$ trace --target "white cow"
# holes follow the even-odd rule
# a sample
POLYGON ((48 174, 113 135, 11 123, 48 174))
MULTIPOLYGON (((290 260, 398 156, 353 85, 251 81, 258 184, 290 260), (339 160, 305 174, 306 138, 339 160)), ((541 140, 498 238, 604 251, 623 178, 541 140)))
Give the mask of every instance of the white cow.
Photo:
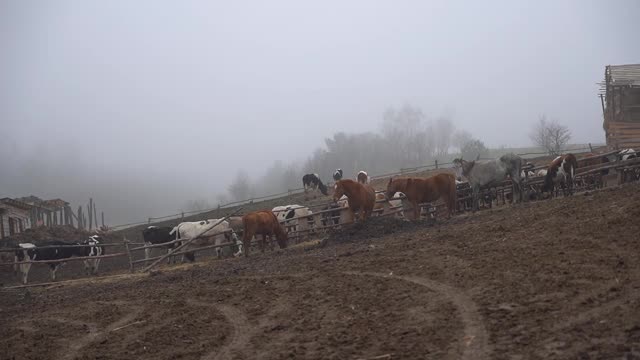
POLYGON ((367 172, 363 171, 359 171, 356 178, 359 183, 365 184, 369 183, 369 179, 370 180, 367 172))
POLYGON ((345 195, 343 195, 337 202, 340 207, 343 208, 347 208, 349 206, 348 201, 348 197, 345 195))
MULTIPOLYGON (((193 248, 211 245, 218 245, 232 241, 238 246, 239 250, 233 256, 239 256, 242 252, 242 244, 235 233, 230 227, 228 221, 223 221, 214 227, 211 227, 220 220, 218 219, 210 219, 197 222, 185 222, 181 223, 172 230, 170 234, 175 234, 177 239, 191 239, 206 231, 195 240, 189 243, 183 250, 188 251, 189 248, 193 248)), ((195 261, 195 257, 193 253, 188 253, 183 256, 182 262, 186 258, 191 262, 195 261)), ((222 254, 222 247, 217 247, 216 252, 219 258, 222 254)))
POLYGON ((528 171, 522 170, 521 173, 521 178, 524 179, 527 175, 529 179, 530 178, 535 176, 535 173, 532 171, 528 171))
POLYGON ((622 161, 634 158, 638 157, 637 156, 636 151, 633 149, 623 149, 625 150, 621 150, 618 154, 620 158, 622 161))
POLYGON ((272 209, 272 211, 276 216, 280 223, 285 223, 286 227, 292 231, 304 230, 308 229, 308 218, 298 218, 304 216, 311 216, 313 213, 309 208, 301 205, 293 204, 294 205, 281 206, 277 206, 272 209))

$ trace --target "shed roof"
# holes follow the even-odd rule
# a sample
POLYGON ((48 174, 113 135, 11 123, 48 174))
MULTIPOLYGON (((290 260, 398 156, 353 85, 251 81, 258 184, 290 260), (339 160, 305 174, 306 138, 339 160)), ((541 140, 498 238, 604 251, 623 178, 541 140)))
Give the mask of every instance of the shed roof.
POLYGON ((7 205, 24 210, 29 210, 33 207, 32 206, 28 204, 21 201, 16 200, 9 198, 4 198, 0 199, 0 204, 4 204, 7 205))
POLYGON ((625 65, 609 65, 607 71, 610 78, 609 84, 613 86, 640 86, 640 64, 629 64, 625 65))

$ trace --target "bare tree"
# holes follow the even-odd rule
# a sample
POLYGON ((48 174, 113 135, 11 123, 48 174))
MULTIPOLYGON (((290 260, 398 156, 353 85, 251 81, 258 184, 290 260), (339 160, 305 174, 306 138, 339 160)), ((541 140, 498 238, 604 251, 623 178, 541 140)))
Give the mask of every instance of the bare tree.
POLYGON ((248 175, 244 170, 239 170, 233 182, 228 188, 231 198, 235 201, 245 200, 251 197, 253 191, 252 190, 248 175))
POLYGON ((463 159, 471 160, 488 154, 488 150, 483 142, 477 139, 471 139, 461 147, 461 155, 463 159))
POLYGON ((184 210, 187 211, 200 211, 205 210, 213 208, 212 207, 208 200, 204 199, 199 199, 197 200, 190 200, 185 203, 184 210))
POLYGON ((452 137, 452 145, 456 148, 461 151, 464 145, 468 143, 473 140, 473 136, 468 131, 464 130, 456 130, 452 137))
POLYGON ((560 124, 555 120, 548 121, 545 115, 541 115, 538 122, 534 126, 530 134, 530 138, 534 143, 536 145, 544 149, 552 155, 559 155, 561 151, 568 143, 571 138, 571 132, 567 127, 560 124))
POLYGON ((218 206, 225 205, 230 202, 228 196, 225 194, 218 194, 217 196, 216 194, 216 199, 218 206))
POLYGON ((452 120, 448 117, 439 117, 435 122, 435 151, 437 156, 442 156, 447 154, 451 145, 452 137, 455 131, 455 127, 452 120))

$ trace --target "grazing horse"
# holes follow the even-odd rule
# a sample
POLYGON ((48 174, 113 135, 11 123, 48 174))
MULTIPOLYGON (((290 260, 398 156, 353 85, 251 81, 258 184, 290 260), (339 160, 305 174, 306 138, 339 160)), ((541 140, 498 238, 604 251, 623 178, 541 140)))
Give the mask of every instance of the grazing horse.
POLYGON ((342 179, 343 175, 343 170, 339 168, 334 172, 333 177, 334 181, 338 181, 342 179))
POLYGON ((376 199, 375 191, 371 186, 362 184, 358 182, 349 179, 346 179, 336 182, 333 198, 336 203, 343 195, 347 196, 352 222, 355 221, 355 212, 359 210, 360 220, 363 222, 370 216, 375 205, 376 199))
POLYGON ((573 195, 573 184, 576 170, 578 166, 576 157, 572 154, 566 154, 555 158, 549 166, 544 181, 542 188, 542 192, 549 191, 552 198, 554 195, 554 189, 556 197, 558 192, 559 187, 562 187, 564 195, 573 195))
POLYGON ((401 178, 395 179, 391 178, 387 186, 386 195, 388 199, 392 198, 396 192, 400 192, 404 193, 408 201, 412 204, 414 213, 414 220, 418 220, 420 215, 420 209, 419 204, 426 202, 433 202, 442 197, 447 206, 449 218, 452 215, 456 208, 457 197, 455 176, 451 174, 443 173, 427 178, 401 178))
POLYGON ((319 189, 322 194, 326 196, 328 192, 327 188, 319 178, 318 174, 307 174, 303 176, 303 184, 305 195, 307 194, 310 189, 314 190, 319 189))
POLYGON ((269 237, 269 242, 272 248, 272 237, 275 236, 280 248, 287 248, 288 238, 286 233, 279 222, 275 214, 272 211, 266 210, 247 213, 243 218, 244 229, 243 240, 245 257, 248 257, 250 248, 251 239, 256 235, 262 235, 261 250, 264 253, 267 237, 269 237))
POLYGON ((357 181, 362 184, 367 184, 369 181, 368 173, 364 171, 359 171, 359 173, 357 175, 357 181))
MULTIPOLYGON (((521 202, 523 198, 520 174, 521 174, 522 160, 519 156, 509 153, 493 161, 482 163, 476 163, 477 160, 471 161, 466 161, 461 158, 453 161, 456 166, 463 176, 467 178, 472 189, 472 208, 474 211, 478 209, 478 200, 481 187, 490 187, 505 180, 506 176, 509 175, 512 181, 513 189, 513 194, 518 193, 521 202)), ((515 202, 515 196, 512 196, 512 202, 515 202)))

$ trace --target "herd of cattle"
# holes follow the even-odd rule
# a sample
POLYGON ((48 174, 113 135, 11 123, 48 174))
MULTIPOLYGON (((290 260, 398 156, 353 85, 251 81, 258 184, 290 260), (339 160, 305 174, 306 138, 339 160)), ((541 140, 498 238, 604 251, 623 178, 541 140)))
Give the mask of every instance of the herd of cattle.
MULTIPOLYGON (((421 208, 419 204, 443 200, 449 217, 456 212, 458 205, 458 190, 463 182, 471 191, 471 209, 477 210, 481 192, 510 178, 512 184, 511 201, 522 201, 525 183, 524 178, 543 177, 544 181, 538 190, 554 196, 561 188, 565 195, 572 195, 579 161, 574 154, 559 155, 546 168, 534 172, 523 169, 523 160, 515 154, 506 154, 495 160, 486 161, 454 159, 455 174, 442 173, 426 178, 410 177, 389 179, 386 191, 377 193, 370 184, 370 178, 366 172, 360 171, 356 177, 357 181, 343 178, 343 170, 337 169, 334 173, 333 201, 322 209, 322 226, 339 224, 340 214, 345 208, 350 217, 346 222, 355 222, 357 212, 359 221, 365 222, 374 210, 381 209, 388 203, 390 209, 400 209, 399 214, 403 217, 402 206, 403 199, 411 204, 414 220, 419 219, 421 208)), ((231 217, 223 221, 212 219, 194 222, 183 222, 174 227, 149 226, 141 232, 146 246, 157 245, 169 252, 188 239, 193 239, 183 245, 182 260, 195 261, 195 252, 190 250, 215 244, 217 256, 221 257, 225 251, 235 256, 249 255, 252 240, 261 235, 261 249, 263 253, 268 242, 272 249, 274 237, 281 249, 288 246, 288 232, 295 232, 308 225, 308 220, 313 214, 309 207, 298 205, 286 205, 267 210, 252 212, 240 217, 231 217), (242 241, 236 235, 242 231, 242 241)), ((15 253, 15 262, 19 264, 22 280, 26 285, 31 261, 61 260, 76 256, 83 257, 87 274, 97 274, 100 258, 91 259, 105 254, 105 249, 101 244, 103 240, 99 235, 94 235, 82 242, 47 241, 36 245, 29 243, 21 243, 15 253)), ((637 156, 635 150, 628 149, 618 152, 615 159, 595 156, 582 159, 582 166, 589 166, 611 161, 632 159, 637 156)), ((318 190, 324 195, 329 196, 329 190, 317 174, 306 174, 303 178, 305 196, 310 191, 318 190)), ((55 280, 55 273, 62 262, 49 263, 51 279, 55 280)), ((150 259, 151 248, 145 247, 145 258, 150 259)), ((636 168, 631 175, 638 181, 640 173, 636 168)), ((14 272, 18 271, 15 263, 14 272)), ((176 260, 169 258, 169 262, 176 260)))

